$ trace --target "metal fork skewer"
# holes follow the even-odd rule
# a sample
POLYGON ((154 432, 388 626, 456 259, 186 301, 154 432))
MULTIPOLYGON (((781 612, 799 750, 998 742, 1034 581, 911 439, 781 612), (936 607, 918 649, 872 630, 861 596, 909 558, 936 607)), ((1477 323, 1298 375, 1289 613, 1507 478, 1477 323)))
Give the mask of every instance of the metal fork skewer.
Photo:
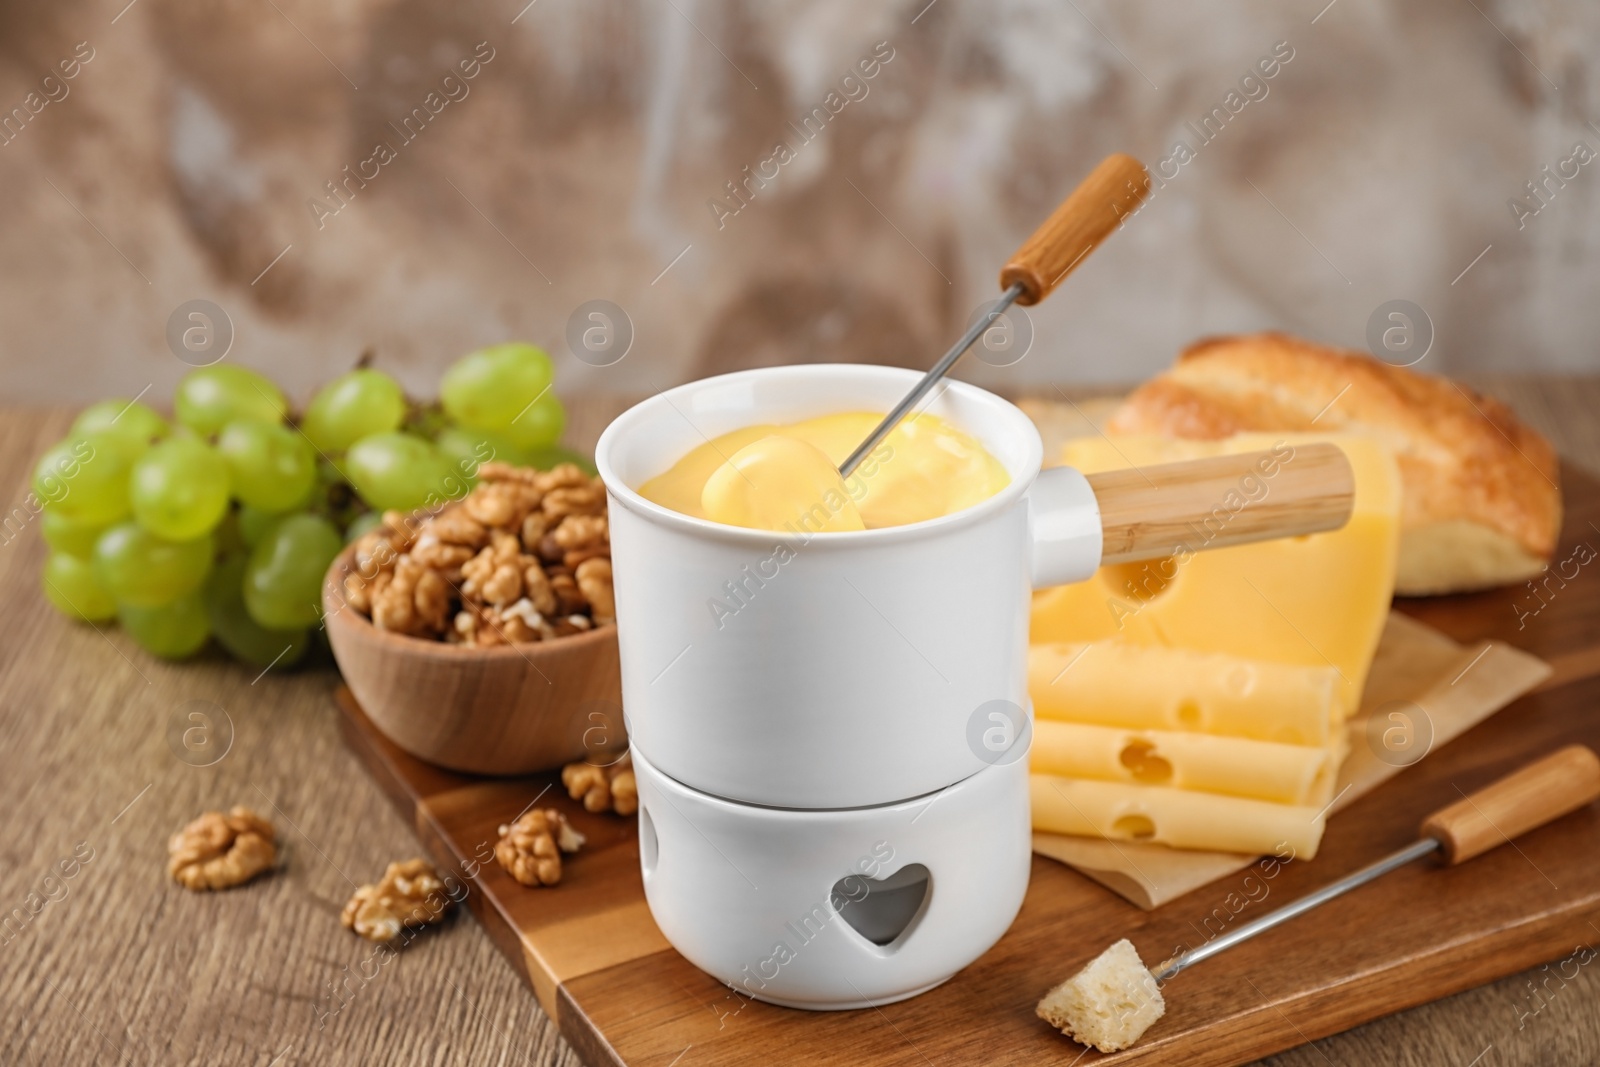
POLYGON ((1320 889, 1216 938, 1208 943, 1172 958, 1153 971, 1153 975, 1158 983, 1164 982, 1188 967, 1316 907, 1350 890, 1365 884, 1390 871, 1438 850, 1441 842, 1431 837, 1424 838, 1320 889))
POLYGON ((867 455, 876 448, 901 420, 932 388, 991 325, 1026 290, 1020 281, 1010 286, 985 316, 973 324, 948 352, 929 370, 917 384, 884 418, 867 438, 840 466, 840 474, 847 478, 867 455))

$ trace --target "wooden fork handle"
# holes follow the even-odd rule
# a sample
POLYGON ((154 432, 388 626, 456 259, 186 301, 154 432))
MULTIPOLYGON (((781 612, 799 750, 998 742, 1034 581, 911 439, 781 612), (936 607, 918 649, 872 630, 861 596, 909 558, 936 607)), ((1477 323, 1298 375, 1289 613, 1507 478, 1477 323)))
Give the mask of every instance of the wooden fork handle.
POLYGON ((1104 159, 1012 256, 999 275, 1002 291, 1019 282, 1024 289, 1016 302, 1025 306, 1038 303, 1129 215, 1133 214, 1149 193, 1150 177, 1140 161, 1120 152, 1104 159))
POLYGON ((1600 757, 1583 744, 1573 744, 1558 750, 1431 814, 1421 825, 1421 836, 1438 839, 1447 862, 1454 865, 1479 855, 1600 798, 1600 757))

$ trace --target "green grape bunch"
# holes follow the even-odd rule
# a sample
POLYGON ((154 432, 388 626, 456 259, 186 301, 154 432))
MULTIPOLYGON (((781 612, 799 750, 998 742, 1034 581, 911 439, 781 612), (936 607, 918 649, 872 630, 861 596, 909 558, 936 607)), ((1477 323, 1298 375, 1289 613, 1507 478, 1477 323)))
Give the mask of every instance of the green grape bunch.
POLYGON ((491 460, 546 469, 572 461, 593 473, 592 463, 560 446, 566 411, 553 391, 554 367, 547 353, 532 344, 511 341, 470 352, 445 371, 437 403, 411 401, 395 377, 365 364, 322 385, 298 414, 269 377, 231 362, 191 370, 175 387, 171 420, 144 403, 114 398, 91 404, 34 466, 32 485, 48 555, 41 576, 44 596, 63 616, 99 625, 114 621, 147 652, 170 661, 191 658, 212 644, 253 669, 291 667, 323 645, 321 594, 326 572, 346 544, 380 522, 383 511, 427 512, 470 491, 480 465, 491 460))

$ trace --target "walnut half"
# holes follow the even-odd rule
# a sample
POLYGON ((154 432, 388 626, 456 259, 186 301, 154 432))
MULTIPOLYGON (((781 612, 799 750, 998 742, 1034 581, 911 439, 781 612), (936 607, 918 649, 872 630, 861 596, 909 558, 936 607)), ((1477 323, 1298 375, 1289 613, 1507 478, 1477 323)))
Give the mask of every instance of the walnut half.
POLYGON ((386 943, 398 937, 402 930, 441 922, 452 903, 436 870, 428 861, 418 858, 389 864, 380 883, 360 886, 347 903, 341 915, 341 925, 370 940, 386 943))
POLYGON ((182 886, 197 891, 224 889, 243 884, 273 866, 276 858, 275 831, 272 825, 247 808, 236 806, 227 813, 208 812, 195 819, 169 840, 169 872, 182 886))
POLYGON ((615 762, 603 767, 582 761, 569 764, 562 769, 562 782, 573 799, 582 799, 586 811, 597 813, 611 810, 624 817, 637 811, 638 804, 636 780, 630 754, 626 753, 615 762))
POLYGON ((495 847, 495 856, 503 868, 518 882, 529 887, 554 885, 560 881, 562 870, 560 852, 575 853, 586 841, 585 836, 576 830, 557 809, 535 809, 526 812, 513 823, 499 827, 500 838, 495 847))

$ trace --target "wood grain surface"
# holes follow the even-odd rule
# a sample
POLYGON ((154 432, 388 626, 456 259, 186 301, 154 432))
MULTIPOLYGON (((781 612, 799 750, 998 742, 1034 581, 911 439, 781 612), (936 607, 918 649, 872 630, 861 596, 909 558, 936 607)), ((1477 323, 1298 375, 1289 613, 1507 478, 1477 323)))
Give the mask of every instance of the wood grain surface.
MULTIPOLYGON (((0 930, 0 1063, 227 1064, 576 1064, 580 1061, 478 923, 463 915, 422 936, 393 961, 374 968, 369 945, 340 928, 337 913, 355 884, 376 879, 388 861, 421 853, 416 836, 343 744, 329 696, 336 678, 327 666, 265 675, 215 657, 179 666, 151 660, 121 634, 61 622, 44 603, 36 577, 45 553, 35 527, 0 538, 0 812, 0 915, 47 900, 19 930, 0 930), (235 803, 254 805, 279 826, 284 846, 279 872, 247 888, 206 896, 177 889, 164 874, 165 838, 198 812, 235 803), (190 766, 175 756, 167 734, 197 707, 233 725, 227 753, 209 767, 190 766), (77 848, 94 850, 69 879, 53 873, 77 848)), ((1575 945, 1548 950, 1541 967, 1296 1048, 1266 1061, 1284 1067, 1329 1064, 1480 1065, 1588 1063, 1600 1059, 1599 981, 1592 966, 1559 974, 1575 945)), ((1574 632, 1576 597, 1557 595, 1525 622, 1526 642, 1567 673, 1490 724, 1490 753, 1455 771, 1467 790, 1510 768, 1526 716, 1595 716, 1596 682, 1564 683, 1600 668, 1599 632, 1574 632)), ((1600 379, 1481 382, 1554 439, 1567 457, 1600 470, 1600 379)), ((12 413, 0 418, 0 489, 9 508, 22 505, 30 462, 71 422, 68 413, 12 413)), ((871 1011, 836 1017, 840 1058, 867 1047, 906 1063, 924 1064, 916 1032, 871 1011)), ((1521 602, 1508 590, 1451 615, 1458 641, 1503 625, 1521 602)), ((703 1012, 711 1030, 723 1023, 708 995, 726 992, 684 962, 671 976, 683 1010, 703 1012)), ((572 403, 573 440, 589 444, 622 401, 572 403)), ((1041 979, 1062 970, 1073 947, 1063 930, 1062 961, 1014 958, 1006 940, 991 954, 996 967, 1016 965, 1041 979)), ((645 1033, 661 1021, 619 998, 609 1023, 645 1033)), ((1499 862, 1531 895, 1545 890, 1510 851, 1474 862, 1499 862)), ((695 1050, 664 1049, 641 1062, 695 1067, 695 1050)), ((1114 897, 1094 889, 1078 922, 1093 927, 1114 897)), ((1036 877, 1065 886, 1082 880, 1049 861, 1036 860, 1036 877)), ((1253 1025, 1295 1030, 1265 999, 1253 1025)), ((933 1062, 995 1062, 977 1047, 933 1062)), ((1263 964, 1287 972, 1317 966, 1318 960, 1271 960, 1263 964)), ((1424 812, 1389 811, 1403 835, 1424 812)), ((1065 1042, 1046 1061, 1070 1063, 1078 1051, 1065 1042)), ((1528 931, 1506 928, 1507 951, 1515 951, 1528 931)), ((1428 921, 1402 906, 1395 921, 1428 921)), ((626 981, 616 966, 596 981, 626 981)), ((771 1062, 794 1062, 776 1047, 771 1062)), ((1577 582, 1600 581, 1587 567, 1577 582)), ((1600 945, 1599 928, 1580 936, 1600 945)), ((745 1012, 725 1024, 754 1023, 745 1012)), ((1338 856, 1335 829, 1327 856, 1338 856)))

